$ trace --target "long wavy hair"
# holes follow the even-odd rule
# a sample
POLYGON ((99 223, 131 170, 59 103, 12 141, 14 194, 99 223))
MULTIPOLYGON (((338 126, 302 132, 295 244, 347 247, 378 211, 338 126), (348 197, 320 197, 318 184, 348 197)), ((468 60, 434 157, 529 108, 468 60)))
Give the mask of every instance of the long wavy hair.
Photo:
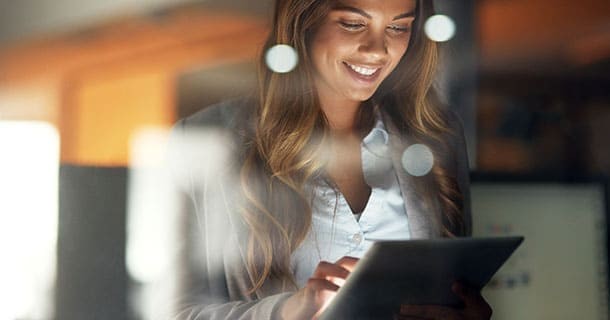
MULTIPOLYGON (((320 107, 313 83, 313 67, 309 54, 309 46, 312 38, 332 6, 333 0, 276 0, 272 27, 259 61, 259 85, 255 132, 245 156, 241 172, 241 187, 246 200, 241 216, 248 227, 247 269, 253 279, 250 294, 260 290, 268 279, 280 280, 284 288, 296 286, 290 268, 290 256, 305 238, 311 227, 312 211, 309 196, 305 191, 307 182, 323 176, 325 164, 322 147, 328 136, 328 123, 320 107), (277 44, 287 44, 295 48, 299 56, 299 64, 292 72, 282 74, 269 71, 264 60, 264 51, 277 44)), ((437 160, 431 174, 418 180, 425 188, 433 188, 433 198, 428 200, 434 210, 444 214, 440 218, 444 236, 454 236, 455 231, 463 230, 461 215, 462 199, 455 178, 447 174, 450 165, 439 159, 448 159, 450 150, 445 143, 447 134, 452 134, 446 117, 433 87, 434 76, 438 58, 437 45, 422 34, 423 21, 433 13, 432 1, 417 0, 416 15, 407 51, 395 69, 384 81, 370 100, 362 104, 368 106, 377 105, 389 115, 398 129, 431 146, 437 160)))

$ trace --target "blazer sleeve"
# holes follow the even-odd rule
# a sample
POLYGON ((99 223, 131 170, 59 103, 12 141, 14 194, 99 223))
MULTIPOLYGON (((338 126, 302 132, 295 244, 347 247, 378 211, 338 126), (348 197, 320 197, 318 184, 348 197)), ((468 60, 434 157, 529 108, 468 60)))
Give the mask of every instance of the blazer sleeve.
MULTIPOLYGON (((196 242, 197 259, 188 259, 183 282, 190 288, 181 293, 176 307, 177 313, 173 319, 191 320, 214 319, 278 319, 278 310, 283 301, 289 297, 291 293, 282 293, 256 298, 246 294, 243 289, 247 284, 248 275, 240 270, 244 270, 243 266, 234 267, 231 263, 240 263, 240 259, 227 261, 227 240, 233 236, 226 233, 232 229, 226 211, 218 201, 221 196, 222 189, 219 185, 225 171, 217 165, 226 166, 227 162, 223 157, 229 155, 231 150, 221 147, 228 144, 226 137, 217 127, 224 121, 216 117, 217 113, 213 110, 203 117, 206 121, 196 121, 190 124, 188 118, 178 122, 171 131, 168 146, 168 164, 175 188, 184 200, 184 210, 181 214, 186 215, 196 222, 198 231, 189 241, 196 242), (216 129, 207 130, 204 122, 213 123, 216 129), (200 133, 191 135, 191 131, 200 133), (199 130, 190 130, 195 127, 199 130)), ((192 250, 192 246, 186 245, 187 250, 192 250)), ((238 250, 233 247, 228 250, 238 250)))

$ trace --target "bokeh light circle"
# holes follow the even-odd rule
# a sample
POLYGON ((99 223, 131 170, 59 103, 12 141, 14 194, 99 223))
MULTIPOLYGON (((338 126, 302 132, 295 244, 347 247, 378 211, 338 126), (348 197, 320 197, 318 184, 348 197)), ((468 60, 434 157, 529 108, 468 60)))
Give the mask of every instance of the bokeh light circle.
POLYGON ((437 42, 444 42, 450 40, 455 34, 456 26, 453 20, 449 16, 439 14, 429 17, 425 23, 424 28, 425 33, 428 37, 430 39, 437 42))
POLYGON ((297 66, 298 62, 298 55, 295 49, 288 45, 282 44, 278 44, 268 49, 265 56, 265 60, 268 68, 274 72, 279 73, 286 73, 291 71, 297 66))
POLYGON ((403 152, 401 161, 403 167, 410 175, 415 176, 424 176, 430 172, 434 164, 434 156, 430 148, 425 145, 421 144, 414 144, 410 146, 403 152))

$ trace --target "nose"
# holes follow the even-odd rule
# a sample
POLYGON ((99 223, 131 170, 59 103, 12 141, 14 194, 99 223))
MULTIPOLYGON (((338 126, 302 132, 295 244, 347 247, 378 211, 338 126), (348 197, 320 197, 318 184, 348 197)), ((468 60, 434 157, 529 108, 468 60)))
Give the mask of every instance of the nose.
POLYGON ((370 57, 370 59, 376 61, 383 60, 388 53, 388 51, 385 34, 382 34, 371 32, 364 36, 360 47, 360 51, 370 57))

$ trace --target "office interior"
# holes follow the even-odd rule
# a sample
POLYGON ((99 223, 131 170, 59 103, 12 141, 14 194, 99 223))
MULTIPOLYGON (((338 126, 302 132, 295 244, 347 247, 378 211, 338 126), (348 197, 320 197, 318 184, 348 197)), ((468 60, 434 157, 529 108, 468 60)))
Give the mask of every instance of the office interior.
MULTIPOLYGON (((256 88, 256 60, 269 27, 271 0, 156 0, 152 1, 118 0, 101 2, 93 0, 28 0, 0 2, 0 249, 0 319, 14 320, 45 319, 166 319, 176 310, 173 302, 183 286, 181 273, 196 239, 188 238, 194 221, 175 209, 180 205, 177 199, 162 200, 166 185, 162 171, 168 132, 176 121, 214 103, 247 94, 256 88)), ((608 319, 610 128, 610 3, 606 0, 569 1, 565 0, 434 0, 437 11, 453 20, 456 32, 440 44, 444 54, 437 82, 445 101, 463 120, 471 167, 472 201, 475 236, 525 235, 525 241, 482 292, 494 309, 493 319, 608 319)))

